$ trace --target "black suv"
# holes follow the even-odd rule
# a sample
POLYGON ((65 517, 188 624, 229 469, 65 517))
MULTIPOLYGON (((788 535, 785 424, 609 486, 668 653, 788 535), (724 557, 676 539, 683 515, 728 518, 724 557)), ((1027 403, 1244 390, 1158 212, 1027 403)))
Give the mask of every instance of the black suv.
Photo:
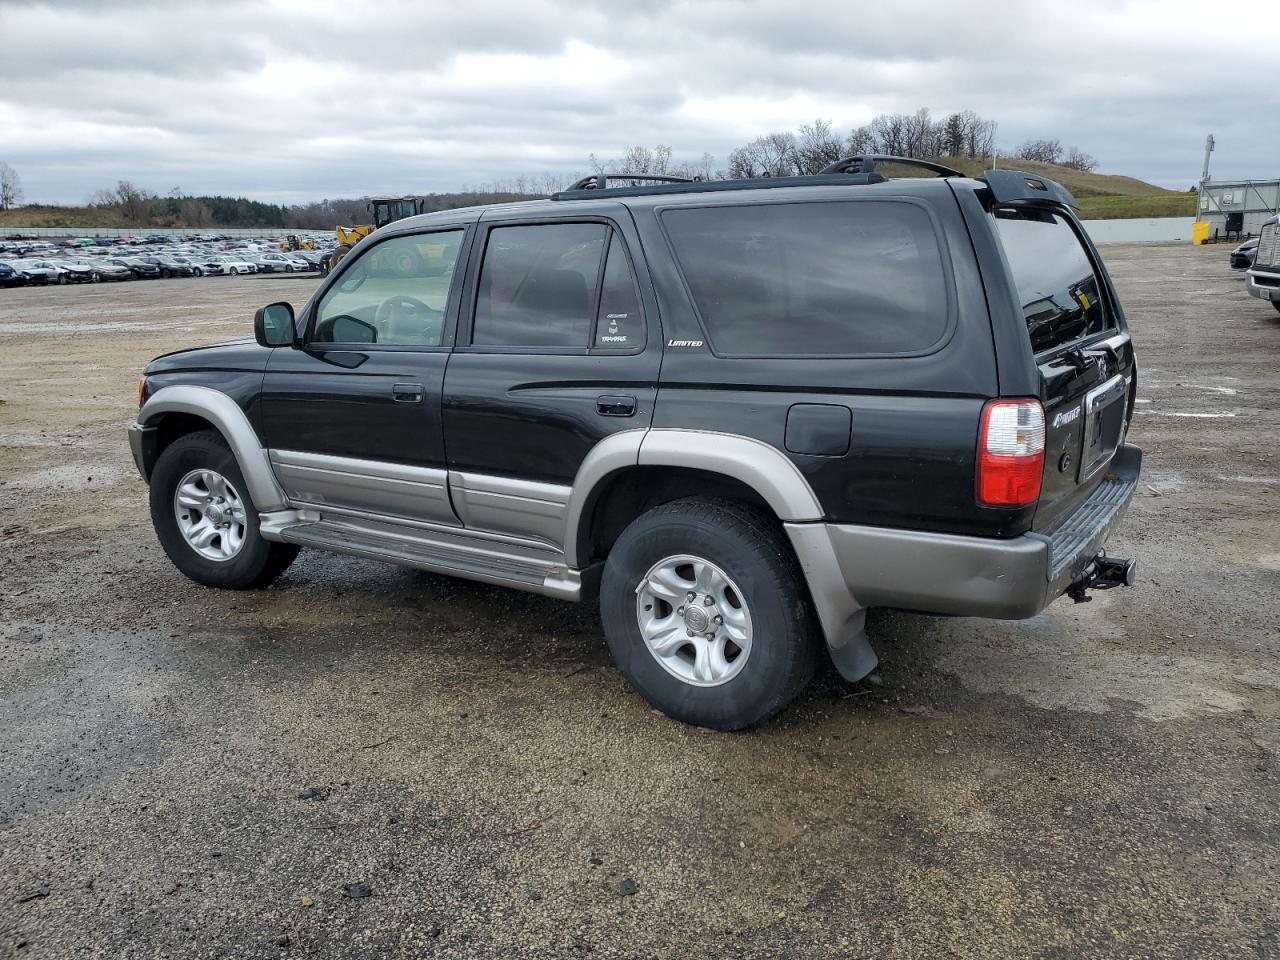
POLYGON ((598 595, 605 636, 620 671, 662 713, 720 730, 750 726, 780 709, 806 684, 824 647, 843 676, 856 681, 877 664, 863 627, 870 606, 1007 619, 1032 617, 1060 595, 1132 583, 1133 563, 1100 552, 1135 490, 1142 453, 1124 442, 1135 401, 1136 366, 1124 315, 1101 260, 1072 212, 1073 197, 1055 182, 1014 171, 991 171, 981 180, 915 160, 932 175, 886 180, 871 158, 852 157, 815 176, 718 183, 588 179, 547 200, 434 213, 389 224, 361 242, 298 312, 280 302, 257 312, 254 340, 184 351, 153 360, 139 386, 141 410, 129 436, 161 544, 182 573, 203 584, 240 589, 269 582, 307 545, 575 600, 598 595))

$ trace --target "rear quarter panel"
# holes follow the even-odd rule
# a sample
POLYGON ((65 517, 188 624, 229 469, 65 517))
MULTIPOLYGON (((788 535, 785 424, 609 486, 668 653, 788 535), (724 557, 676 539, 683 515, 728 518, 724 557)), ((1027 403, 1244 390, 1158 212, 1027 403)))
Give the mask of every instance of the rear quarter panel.
POLYGON ((943 257, 951 269, 951 304, 953 325, 950 337, 932 353, 910 357, 825 358, 730 358, 713 352, 661 226, 659 203, 634 210, 660 303, 666 344, 653 426, 725 432, 757 438, 784 452, 807 478, 830 521, 989 535, 1012 535, 1026 530, 1029 515, 978 508, 974 495, 974 464, 977 431, 983 402, 999 393, 996 365, 985 296, 969 236, 955 198, 944 180, 924 180, 855 187, 806 188, 842 200, 852 188, 881 200, 904 196, 927 203, 936 220, 943 257), (796 403, 846 407, 852 416, 848 450, 840 455, 818 456, 787 450, 787 416, 796 403))

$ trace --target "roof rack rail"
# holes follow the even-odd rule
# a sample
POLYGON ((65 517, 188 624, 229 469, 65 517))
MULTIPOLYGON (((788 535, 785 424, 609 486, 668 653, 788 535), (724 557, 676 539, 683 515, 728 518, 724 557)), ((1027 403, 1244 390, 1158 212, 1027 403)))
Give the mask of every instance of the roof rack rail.
POLYGON ((849 156, 836 161, 821 170, 819 174, 836 174, 847 173, 867 175, 868 182, 882 182, 885 178, 875 172, 875 163, 890 163, 917 167, 929 170, 943 177, 965 177, 963 173, 947 166, 929 161, 892 155, 869 154, 849 156))
POLYGON ((695 182, 697 178, 693 178, 678 176, 641 173, 632 173, 610 174, 599 173, 583 177, 568 187, 566 191, 601 189, 607 189, 609 180, 635 181, 639 180, 663 183, 686 183, 695 182))

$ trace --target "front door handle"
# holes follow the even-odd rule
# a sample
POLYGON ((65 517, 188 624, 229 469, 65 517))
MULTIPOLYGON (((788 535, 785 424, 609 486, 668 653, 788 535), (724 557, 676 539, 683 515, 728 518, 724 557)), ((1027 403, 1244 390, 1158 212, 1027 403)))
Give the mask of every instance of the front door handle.
POLYGON ((412 383, 398 383, 393 385, 393 397, 396 402, 407 403, 418 403, 422 402, 423 396, 423 388, 422 384, 412 383))
POLYGON ((634 396, 624 395, 606 395, 597 397, 596 405, 597 413, 604 416, 629 417, 636 413, 636 400, 634 396))

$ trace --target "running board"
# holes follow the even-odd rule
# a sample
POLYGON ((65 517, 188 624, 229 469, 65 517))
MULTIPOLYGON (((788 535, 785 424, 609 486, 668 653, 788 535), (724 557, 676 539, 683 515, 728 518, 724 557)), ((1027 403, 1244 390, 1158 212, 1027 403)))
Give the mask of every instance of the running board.
POLYGON ((385 524, 373 529, 356 522, 320 519, 275 527, 270 538, 302 546, 373 559, 574 601, 581 599, 582 586, 580 572, 567 569, 557 554, 546 552, 542 555, 477 538, 470 538, 463 532, 438 532, 422 529, 402 528, 393 532, 385 524))

